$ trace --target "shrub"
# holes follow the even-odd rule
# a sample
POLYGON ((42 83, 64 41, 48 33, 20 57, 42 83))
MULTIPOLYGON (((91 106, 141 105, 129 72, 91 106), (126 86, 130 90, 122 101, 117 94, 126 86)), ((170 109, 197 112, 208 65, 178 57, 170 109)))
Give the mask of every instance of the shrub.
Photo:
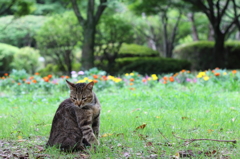
POLYGON ((240 42, 238 41, 229 41, 225 43, 225 47, 227 55, 227 68, 230 69, 235 69, 240 68, 240 62, 239 64, 240 54, 240 42))
POLYGON ((34 36, 37 30, 42 26, 46 19, 44 16, 39 16, 29 15, 27 16, 22 17, 15 19, 14 20, 14 16, 9 16, 1 17, 0 20, 0 31, 1 29, 0 36, 0 42, 5 43, 19 47, 30 46, 35 46, 35 41, 34 36))
POLYGON ((12 69, 11 65, 10 65, 13 60, 13 57, 15 53, 19 51, 20 50, 16 47, 6 44, 0 43, 0 72, 1 76, 4 72, 8 72, 12 69))
MULTIPOLYGON (((63 70, 62 69, 59 65, 53 64, 46 64, 48 65, 44 68, 39 70, 38 72, 39 72, 41 76, 46 76, 50 74, 61 75, 65 75, 69 73, 63 70)), ((76 70, 76 71, 80 70, 81 66, 81 63, 80 63, 75 62, 71 64, 72 66, 72 70, 76 70)))
POLYGON ((12 63, 11 64, 12 67, 17 70, 22 70, 22 69, 26 70, 27 73, 34 74, 39 69, 40 69, 41 64, 39 60, 40 56, 39 51, 34 49, 34 48, 29 47, 25 47, 23 48, 22 48, 17 52, 14 54, 14 58, 12 63))
MULTIPOLYGON (((175 48, 173 55, 174 58, 187 60, 191 62, 191 70, 206 70, 208 69, 218 67, 213 65, 214 56, 213 54, 214 46, 214 42, 212 41, 199 41, 195 42, 192 42, 180 45, 175 48)), ((240 60, 240 42, 238 41, 228 41, 230 42, 225 42, 225 44, 226 68, 231 69, 233 69, 240 68, 240 64, 238 60, 239 58, 240 60)))
POLYGON ((135 44, 128 44, 124 43, 121 47, 119 52, 119 56, 117 57, 155 57, 159 56, 159 53, 156 51, 152 50, 152 49, 145 46, 143 46, 135 44))
POLYGON ((122 73, 131 72, 135 71, 141 74, 155 74, 168 73, 177 72, 183 69, 190 69, 190 62, 189 62, 185 60, 180 60, 168 58, 152 57, 134 57, 132 58, 124 58, 118 59, 115 66, 113 71, 112 72, 122 73), (117 71, 117 67, 118 69, 120 71, 117 71))
POLYGON ((41 76, 46 76, 50 74, 52 74, 59 75, 59 74, 61 71, 60 67, 58 65, 52 64, 46 64, 48 65, 44 68, 39 70, 38 72, 39 72, 41 76))
POLYGON ((173 53, 173 57, 179 59, 183 59, 187 60, 191 62, 191 70, 204 70, 215 67, 211 64, 213 64, 213 52, 214 42, 210 41, 199 41, 195 42, 191 42, 177 46, 174 51, 173 53))

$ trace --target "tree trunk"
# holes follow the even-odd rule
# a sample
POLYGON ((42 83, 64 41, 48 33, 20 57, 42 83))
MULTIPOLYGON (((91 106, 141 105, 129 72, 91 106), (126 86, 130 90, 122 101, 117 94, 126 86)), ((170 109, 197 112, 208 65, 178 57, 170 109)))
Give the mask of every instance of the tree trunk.
POLYGON ((85 70, 91 69, 94 65, 94 45, 95 31, 95 27, 97 27, 93 24, 90 24, 86 25, 86 26, 84 30, 84 35, 83 35, 84 37, 82 49, 82 56, 81 60, 82 64, 82 69, 85 70))
POLYGON ((216 67, 225 68, 226 66, 226 61, 224 48, 225 34, 221 33, 221 31, 215 31, 215 42, 213 56, 214 54, 213 58, 214 56, 214 67, 216 67))
POLYGON ((67 72, 68 76, 71 76, 72 66, 71 52, 71 50, 66 50, 66 53, 65 62, 67 66, 67 72))
POLYGON ((214 31, 211 24, 207 25, 209 26, 208 29, 209 27, 208 34, 208 40, 210 41, 214 41, 214 31))
POLYGON ((192 12, 188 14, 188 18, 191 23, 191 28, 193 41, 199 41, 199 39, 197 29, 195 24, 194 13, 193 14, 192 12))
POLYGON ((166 15, 166 13, 163 13, 162 17, 161 15, 161 19, 163 26, 163 42, 164 40, 163 46, 163 50, 165 54, 165 57, 169 56, 168 55, 168 36, 167 27, 168 19, 166 15))

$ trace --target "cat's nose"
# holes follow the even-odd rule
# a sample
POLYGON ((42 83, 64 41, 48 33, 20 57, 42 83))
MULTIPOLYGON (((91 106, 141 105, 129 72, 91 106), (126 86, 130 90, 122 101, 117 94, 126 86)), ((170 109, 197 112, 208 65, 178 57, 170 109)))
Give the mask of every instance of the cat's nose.
POLYGON ((82 103, 81 101, 76 101, 76 103, 79 107, 82 103))

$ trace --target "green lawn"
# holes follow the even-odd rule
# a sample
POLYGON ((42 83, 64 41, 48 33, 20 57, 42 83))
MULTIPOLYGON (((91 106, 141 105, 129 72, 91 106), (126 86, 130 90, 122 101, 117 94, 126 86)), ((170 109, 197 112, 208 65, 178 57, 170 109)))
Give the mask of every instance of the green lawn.
POLYGON ((184 145, 185 140, 177 138, 176 136, 186 139, 205 139, 230 140, 239 140, 240 136, 239 125, 240 97, 239 92, 235 91, 229 91, 220 85, 213 84, 205 85, 198 84, 192 85, 185 85, 175 84, 169 85, 157 84, 152 88, 143 85, 131 90, 126 87, 119 89, 113 87, 96 92, 102 106, 100 133, 101 137, 100 140, 101 144, 95 151, 67 154, 60 152, 54 148, 42 150, 48 138, 54 114, 60 102, 68 97, 68 91, 53 90, 49 93, 38 91, 31 93, 19 95, 15 95, 14 90, 1 92, 0 109, 0 123, 1 127, 0 132, 0 149, 9 149, 10 152, 20 155, 19 150, 23 153, 27 152, 30 158, 42 157, 49 158, 69 158, 90 156, 94 159, 105 158, 169 158, 173 156, 189 155, 195 158, 222 158, 226 157, 233 158, 240 158, 239 142, 235 145, 230 142, 202 141, 196 141, 188 145, 184 145), (143 124, 147 125, 142 129, 135 129, 143 124))

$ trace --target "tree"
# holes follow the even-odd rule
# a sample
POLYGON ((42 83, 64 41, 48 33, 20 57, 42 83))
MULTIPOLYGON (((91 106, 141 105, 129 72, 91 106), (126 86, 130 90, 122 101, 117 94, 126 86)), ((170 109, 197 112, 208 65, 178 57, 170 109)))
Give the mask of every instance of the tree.
POLYGON ((107 0, 100 0, 100 3, 95 8, 95 0, 88 0, 86 18, 84 18, 80 9, 78 5, 77 0, 71 0, 72 6, 72 7, 77 18, 79 23, 81 26, 83 30, 83 34, 82 53, 82 69, 84 69, 84 70, 92 68, 94 65, 94 49, 95 39, 96 27, 100 19, 100 18, 107 6, 107 0))
POLYGON ((224 42, 227 35, 232 32, 234 26, 237 22, 239 17, 240 17, 240 14, 235 12, 236 14, 232 17, 227 16, 230 14, 231 16, 232 7, 233 9, 235 0, 224 0, 226 1, 220 0, 184 0, 187 2, 191 4, 192 4, 192 8, 194 11, 198 11, 202 12, 206 15, 210 22, 214 32, 214 39, 215 43, 214 48, 214 56, 213 67, 225 67, 226 65, 226 54, 224 51, 224 42))
POLYGON ((133 31, 131 23, 130 23, 124 18, 119 15, 113 15, 109 16, 109 15, 103 17, 97 27, 96 41, 95 52, 97 54, 100 59, 101 63, 103 63, 103 60, 107 60, 108 62, 106 70, 107 71, 113 67, 115 63, 115 61, 118 56, 119 51, 123 43, 131 43, 133 40, 133 31))
POLYGON ((163 34, 163 40, 164 38, 163 46, 163 50, 165 54, 166 57, 172 57, 172 51, 174 47, 174 43, 176 39, 177 31, 178 33, 178 28, 182 15, 182 8, 179 7, 183 4, 181 3, 176 3, 175 1, 171 0, 143 0, 141 1, 137 1, 132 7, 135 12, 135 13, 140 14, 143 12, 147 14, 148 15, 159 15, 162 24, 163 34), (176 21, 171 31, 171 34, 169 35, 170 32, 168 31, 169 27, 169 17, 168 15, 169 11, 173 8, 178 9, 178 14, 176 17, 176 21))
POLYGON ((61 71, 67 71, 69 75, 72 70, 72 65, 73 63, 76 59, 73 52, 75 47, 79 47, 82 40, 81 28, 78 24, 77 18, 75 17, 74 13, 70 12, 67 12, 62 15, 56 15, 50 18, 49 21, 45 22, 44 26, 42 26, 38 32, 36 37, 38 49, 40 50, 40 54, 45 57, 45 60, 49 58, 53 61, 59 66, 61 71))
POLYGON ((30 13, 32 10, 31 11, 31 6, 33 3, 31 1, 27 0, 1 0, 0 3, 0 16, 7 15, 14 15, 19 17, 20 16, 26 15, 30 13))

